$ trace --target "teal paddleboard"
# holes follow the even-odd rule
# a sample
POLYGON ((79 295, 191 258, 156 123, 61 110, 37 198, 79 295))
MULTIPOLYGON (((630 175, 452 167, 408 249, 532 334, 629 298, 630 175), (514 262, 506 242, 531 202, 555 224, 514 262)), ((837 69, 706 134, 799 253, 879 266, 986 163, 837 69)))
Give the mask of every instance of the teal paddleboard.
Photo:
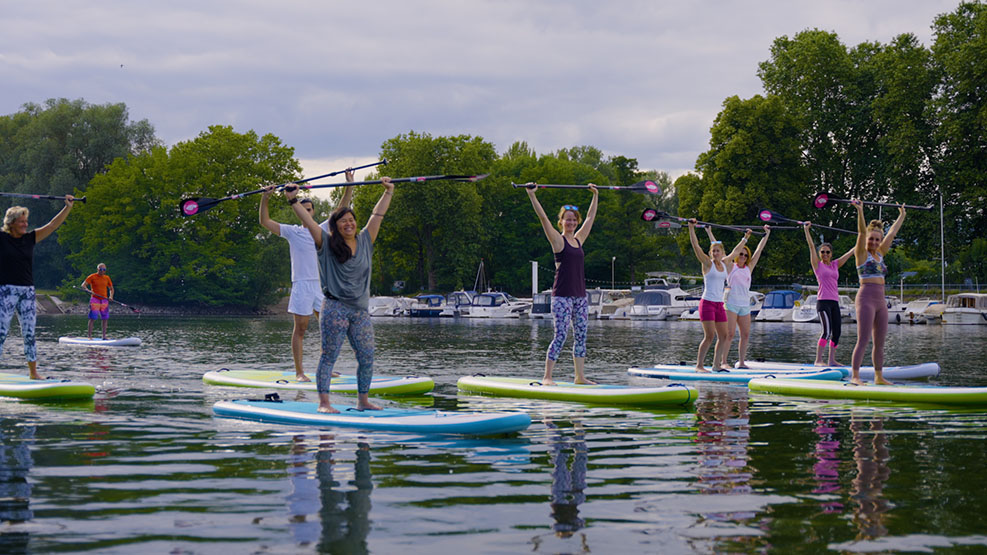
POLYGON ((274 400, 234 400, 214 403, 213 410, 217 416, 244 419, 277 424, 353 428, 368 430, 433 434, 499 434, 524 430, 530 425, 531 419, 527 414, 519 412, 457 412, 430 410, 415 410, 388 408, 380 410, 356 410, 353 406, 333 405, 340 414, 319 413, 317 403, 274 400))

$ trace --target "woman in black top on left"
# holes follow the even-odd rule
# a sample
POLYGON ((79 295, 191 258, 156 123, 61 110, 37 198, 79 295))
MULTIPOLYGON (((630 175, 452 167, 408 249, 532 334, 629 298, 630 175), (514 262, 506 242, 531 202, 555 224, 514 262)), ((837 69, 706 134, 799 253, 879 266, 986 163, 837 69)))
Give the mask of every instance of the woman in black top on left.
POLYGON ((28 233, 28 208, 13 206, 6 211, 0 236, 0 355, 9 330, 13 314, 17 313, 24 341, 24 351, 28 364, 31 379, 41 379, 37 372, 37 354, 35 342, 36 302, 33 275, 33 251, 36 244, 51 235, 65 220, 72 208, 74 199, 73 195, 65 195, 65 207, 47 224, 28 233))

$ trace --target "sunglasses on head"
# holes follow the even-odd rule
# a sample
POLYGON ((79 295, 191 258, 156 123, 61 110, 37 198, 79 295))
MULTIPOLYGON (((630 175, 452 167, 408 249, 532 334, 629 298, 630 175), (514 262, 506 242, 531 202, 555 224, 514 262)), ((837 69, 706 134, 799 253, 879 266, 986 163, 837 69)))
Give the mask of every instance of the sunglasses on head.
POLYGON ((572 205, 563 205, 561 209, 569 211, 567 210, 577 211, 579 210, 578 206, 572 205))

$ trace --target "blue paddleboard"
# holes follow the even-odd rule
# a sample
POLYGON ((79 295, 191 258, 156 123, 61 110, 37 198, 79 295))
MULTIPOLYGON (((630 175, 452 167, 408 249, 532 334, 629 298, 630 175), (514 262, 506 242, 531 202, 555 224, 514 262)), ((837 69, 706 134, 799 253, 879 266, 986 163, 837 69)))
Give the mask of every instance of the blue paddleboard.
POLYGON ((361 411, 346 405, 332 405, 341 412, 337 415, 317 412, 318 404, 311 402, 287 401, 236 400, 216 402, 212 409, 217 416, 254 420, 270 423, 324 427, 345 427, 369 430, 421 433, 426 434, 498 434, 524 430, 530 425, 531 419, 527 414, 519 412, 507 412, 491 413, 396 409, 392 408, 361 411))

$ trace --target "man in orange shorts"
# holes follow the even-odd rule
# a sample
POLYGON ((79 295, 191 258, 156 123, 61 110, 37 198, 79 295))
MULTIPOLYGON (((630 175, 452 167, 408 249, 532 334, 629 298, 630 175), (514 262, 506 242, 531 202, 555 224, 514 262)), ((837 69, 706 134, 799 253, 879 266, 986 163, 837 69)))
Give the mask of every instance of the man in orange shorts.
POLYGON ((109 314, 109 302, 113 299, 114 291, 112 281, 108 275, 105 264, 101 263, 97 265, 97 272, 88 276, 81 286, 91 294, 88 327, 88 337, 92 340, 93 321, 97 319, 101 320, 102 326, 102 339, 107 340, 107 322, 109 314))

